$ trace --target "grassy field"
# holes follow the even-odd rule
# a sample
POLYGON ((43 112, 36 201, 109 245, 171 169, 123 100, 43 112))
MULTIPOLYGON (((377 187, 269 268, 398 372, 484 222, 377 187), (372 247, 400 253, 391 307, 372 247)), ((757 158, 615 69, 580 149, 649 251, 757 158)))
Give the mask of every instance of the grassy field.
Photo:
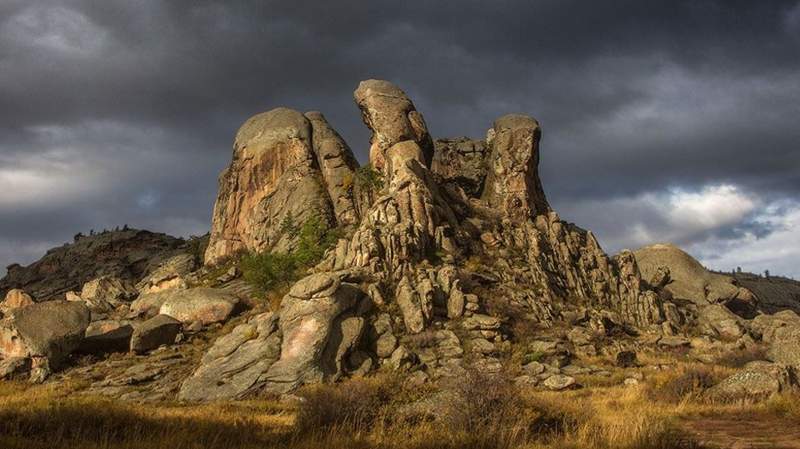
POLYGON ((69 385, 32 386, 20 383, 0 383, 0 447, 7 449, 51 449, 72 448, 89 449, 310 448, 413 448, 417 449, 462 448, 609 448, 630 449, 699 447, 694 440, 698 421, 728 416, 748 422, 800 423, 800 397, 789 395, 777 396, 761 404, 714 404, 701 399, 707 380, 724 374, 724 367, 719 372, 690 364, 649 376, 638 385, 594 386, 566 392, 544 392, 516 387, 506 379, 471 375, 455 384, 440 387, 406 387, 398 377, 383 375, 347 381, 336 386, 321 386, 301 391, 302 401, 280 401, 268 398, 201 405, 127 403, 76 394, 69 385))

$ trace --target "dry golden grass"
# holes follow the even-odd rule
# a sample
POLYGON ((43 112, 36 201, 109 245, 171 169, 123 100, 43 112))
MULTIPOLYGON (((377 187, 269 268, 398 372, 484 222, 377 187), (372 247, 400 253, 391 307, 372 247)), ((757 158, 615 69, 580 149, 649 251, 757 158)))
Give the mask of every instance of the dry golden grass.
MULTIPOLYGON (((173 404, 134 404, 73 394, 75 385, 35 386, 18 383, 0 383, 0 447, 7 449, 180 449, 321 448, 450 449, 461 448, 506 449, 608 449, 689 448, 697 446, 681 432, 686 421, 711 416, 746 416, 750 419, 800 419, 800 402, 796 395, 787 393, 758 404, 716 404, 705 401, 692 389, 682 397, 652 393, 699 369, 696 365, 678 363, 674 370, 649 373, 641 384, 632 386, 613 385, 556 393, 517 388, 504 377, 489 378, 472 374, 455 385, 406 387, 398 377, 384 375, 347 381, 337 386, 317 386, 299 392, 306 400, 299 405, 267 399, 194 405, 173 404), (413 408, 414 404, 429 398, 432 408, 413 408)), ((725 375, 724 367, 713 375, 725 375)))

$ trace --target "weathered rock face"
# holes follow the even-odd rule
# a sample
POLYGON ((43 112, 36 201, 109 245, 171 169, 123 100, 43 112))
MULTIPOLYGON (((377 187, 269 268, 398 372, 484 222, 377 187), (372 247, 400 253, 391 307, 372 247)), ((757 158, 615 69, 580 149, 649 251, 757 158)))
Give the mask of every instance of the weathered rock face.
POLYGON ((26 267, 15 265, 9 267, 7 276, 0 280, 0 297, 4 297, 8 290, 15 288, 23 289, 37 301, 56 299, 63 299, 67 291, 79 291, 83 285, 93 279, 106 275, 116 277, 124 281, 137 282, 164 260, 182 251, 185 241, 167 235, 132 229, 120 231, 105 232, 89 236, 76 236, 76 242, 52 249, 40 260, 26 267))
POLYGON ((341 225, 353 225, 358 223, 357 209, 354 197, 354 174, 359 165, 350 148, 336 131, 329 124, 321 112, 313 111, 304 115, 311 122, 313 150, 327 188, 328 194, 333 206, 337 223, 341 225))
POLYGON ((512 114, 497 119, 487 138, 487 142, 491 149, 488 163, 489 169, 482 197, 489 207, 498 209, 504 216, 517 221, 523 221, 550 211, 550 207, 546 199, 538 173, 539 155, 539 141, 542 133, 537 120, 527 116, 512 114))
POLYGON ((311 123, 299 112, 284 108, 278 108, 252 117, 238 131, 234 145, 233 161, 219 178, 219 193, 214 208, 210 241, 205 256, 205 262, 211 265, 242 250, 259 251, 289 248, 294 242, 293 237, 282 228, 285 223, 301 224, 313 216, 318 216, 325 222, 332 222, 334 214, 313 150, 311 123))
POLYGON ((0 358, 22 357, 32 359, 39 372, 40 380, 47 376, 50 370, 58 367, 68 355, 77 349, 90 322, 90 312, 82 303, 66 301, 50 301, 31 305, 17 310, 11 316, 0 321, 0 358))
POLYGON ((387 151, 395 144, 405 141, 413 141, 420 147, 423 156, 421 162, 425 167, 429 167, 434 153, 434 146, 423 117, 416 109, 411 101, 403 91, 392 83, 382 80, 367 80, 360 83, 354 94, 355 101, 361 110, 363 121, 373 132, 369 154, 371 165, 379 170, 383 169, 387 151))
POLYGON ((461 189, 467 196, 475 198, 479 197, 483 188, 488 169, 487 163, 489 150, 484 140, 475 140, 464 137, 456 139, 437 139, 434 144, 435 150, 431 166, 431 171, 441 176, 446 184, 452 184, 461 189))

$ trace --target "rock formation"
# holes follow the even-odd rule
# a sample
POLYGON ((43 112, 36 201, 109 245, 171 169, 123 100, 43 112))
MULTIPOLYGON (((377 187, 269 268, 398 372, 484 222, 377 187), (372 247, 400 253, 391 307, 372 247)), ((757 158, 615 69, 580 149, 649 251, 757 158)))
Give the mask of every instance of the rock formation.
MULTIPOLYGON (((672 246, 658 245, 607 256, 592 233, 564 220, 549 205, 539 175, 541 127, 534 118, 516 114, 498 117, 484 139, 437 139, 435 146, 422 116, 402 90, 387 81, 371 80, 360 83, 353 97, 370 132, 370 166, 359 168, 349 146, 320 113, 279 108, 251 117, 237 132, 231 164, 221 175, 204 266, 198 266, 198 248, 137 233, 134 240, 99 237, 83 248, 83 238, 25 269, 17 266, 0 284, 0 289, 24 288, 11 291, 0 307, 0 379, 30 372, 33 380, 42 380, 75 350, 97 362, 54 374, 59 378, 92 379, 89 392, 132 400, 173 399, 199 401, 242 398, 264 392, 284 394, 304 385, 366 375, 378 368, 403 372, 409 384, 460 380, 472 369, 484 373, 511 372, 517 385, 556 391, 578 388, 581 374, 605 372, 586 361, 603 356, 627 373, 638 370, 649 357, 636 357, 639 350, 686 352, 697 361, 712 361, 726 351, 748 351, 765 359, 749 364, 706 394, 730 401, 771 395, 795 387, 799 359, 800 317, 792 311, 797 300, 770 301, 769 306, 788 309, 769 315, 760 298, 731 278, 707 271, 689 255, 672 246), (297 228, 310 219, 337 229, 338 240, 315 267, 304 266, 277 305, 238 277, 249 268, 236 257, 238 252, 290 251, 300 246, 297 228), (80 254, 78 271, 65 274, 70 254, 80 254), (81 258, 89 256, 112 262, 99 266, 81 258), (74 300, 33 303, 63 295, 74 300), (52 284, 43 278, 53 272, 52 284)), ((635 385, 642 377, 625 377, 625 385, 635 385)))

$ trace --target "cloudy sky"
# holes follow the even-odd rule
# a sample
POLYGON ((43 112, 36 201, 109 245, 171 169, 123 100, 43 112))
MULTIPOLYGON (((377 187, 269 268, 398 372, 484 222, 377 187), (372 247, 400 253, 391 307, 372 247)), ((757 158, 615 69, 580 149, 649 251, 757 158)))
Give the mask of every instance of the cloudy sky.
POLYGON ((357 1, 0 0, 0 265, 31 262, 76 233, 126 224, 178 235, 201 234, 208 231, 218 172, 230 161, 232 136, 246 117, 277 106, 322 110, 364 161, 369 140, 351 96, 360 79, 381 78, 394 81, 409 93, 435 136, 482 136, 496 116, 519 111, 536 116, 544 126, 541 172, 550 201, 563 217, 595 231, 609 252, 659 241, 672 241, 686 248, 710 267, 770 272, 800 277, 800 1, 669 0, 664 2, 539 0, 455 1, 357 1))

